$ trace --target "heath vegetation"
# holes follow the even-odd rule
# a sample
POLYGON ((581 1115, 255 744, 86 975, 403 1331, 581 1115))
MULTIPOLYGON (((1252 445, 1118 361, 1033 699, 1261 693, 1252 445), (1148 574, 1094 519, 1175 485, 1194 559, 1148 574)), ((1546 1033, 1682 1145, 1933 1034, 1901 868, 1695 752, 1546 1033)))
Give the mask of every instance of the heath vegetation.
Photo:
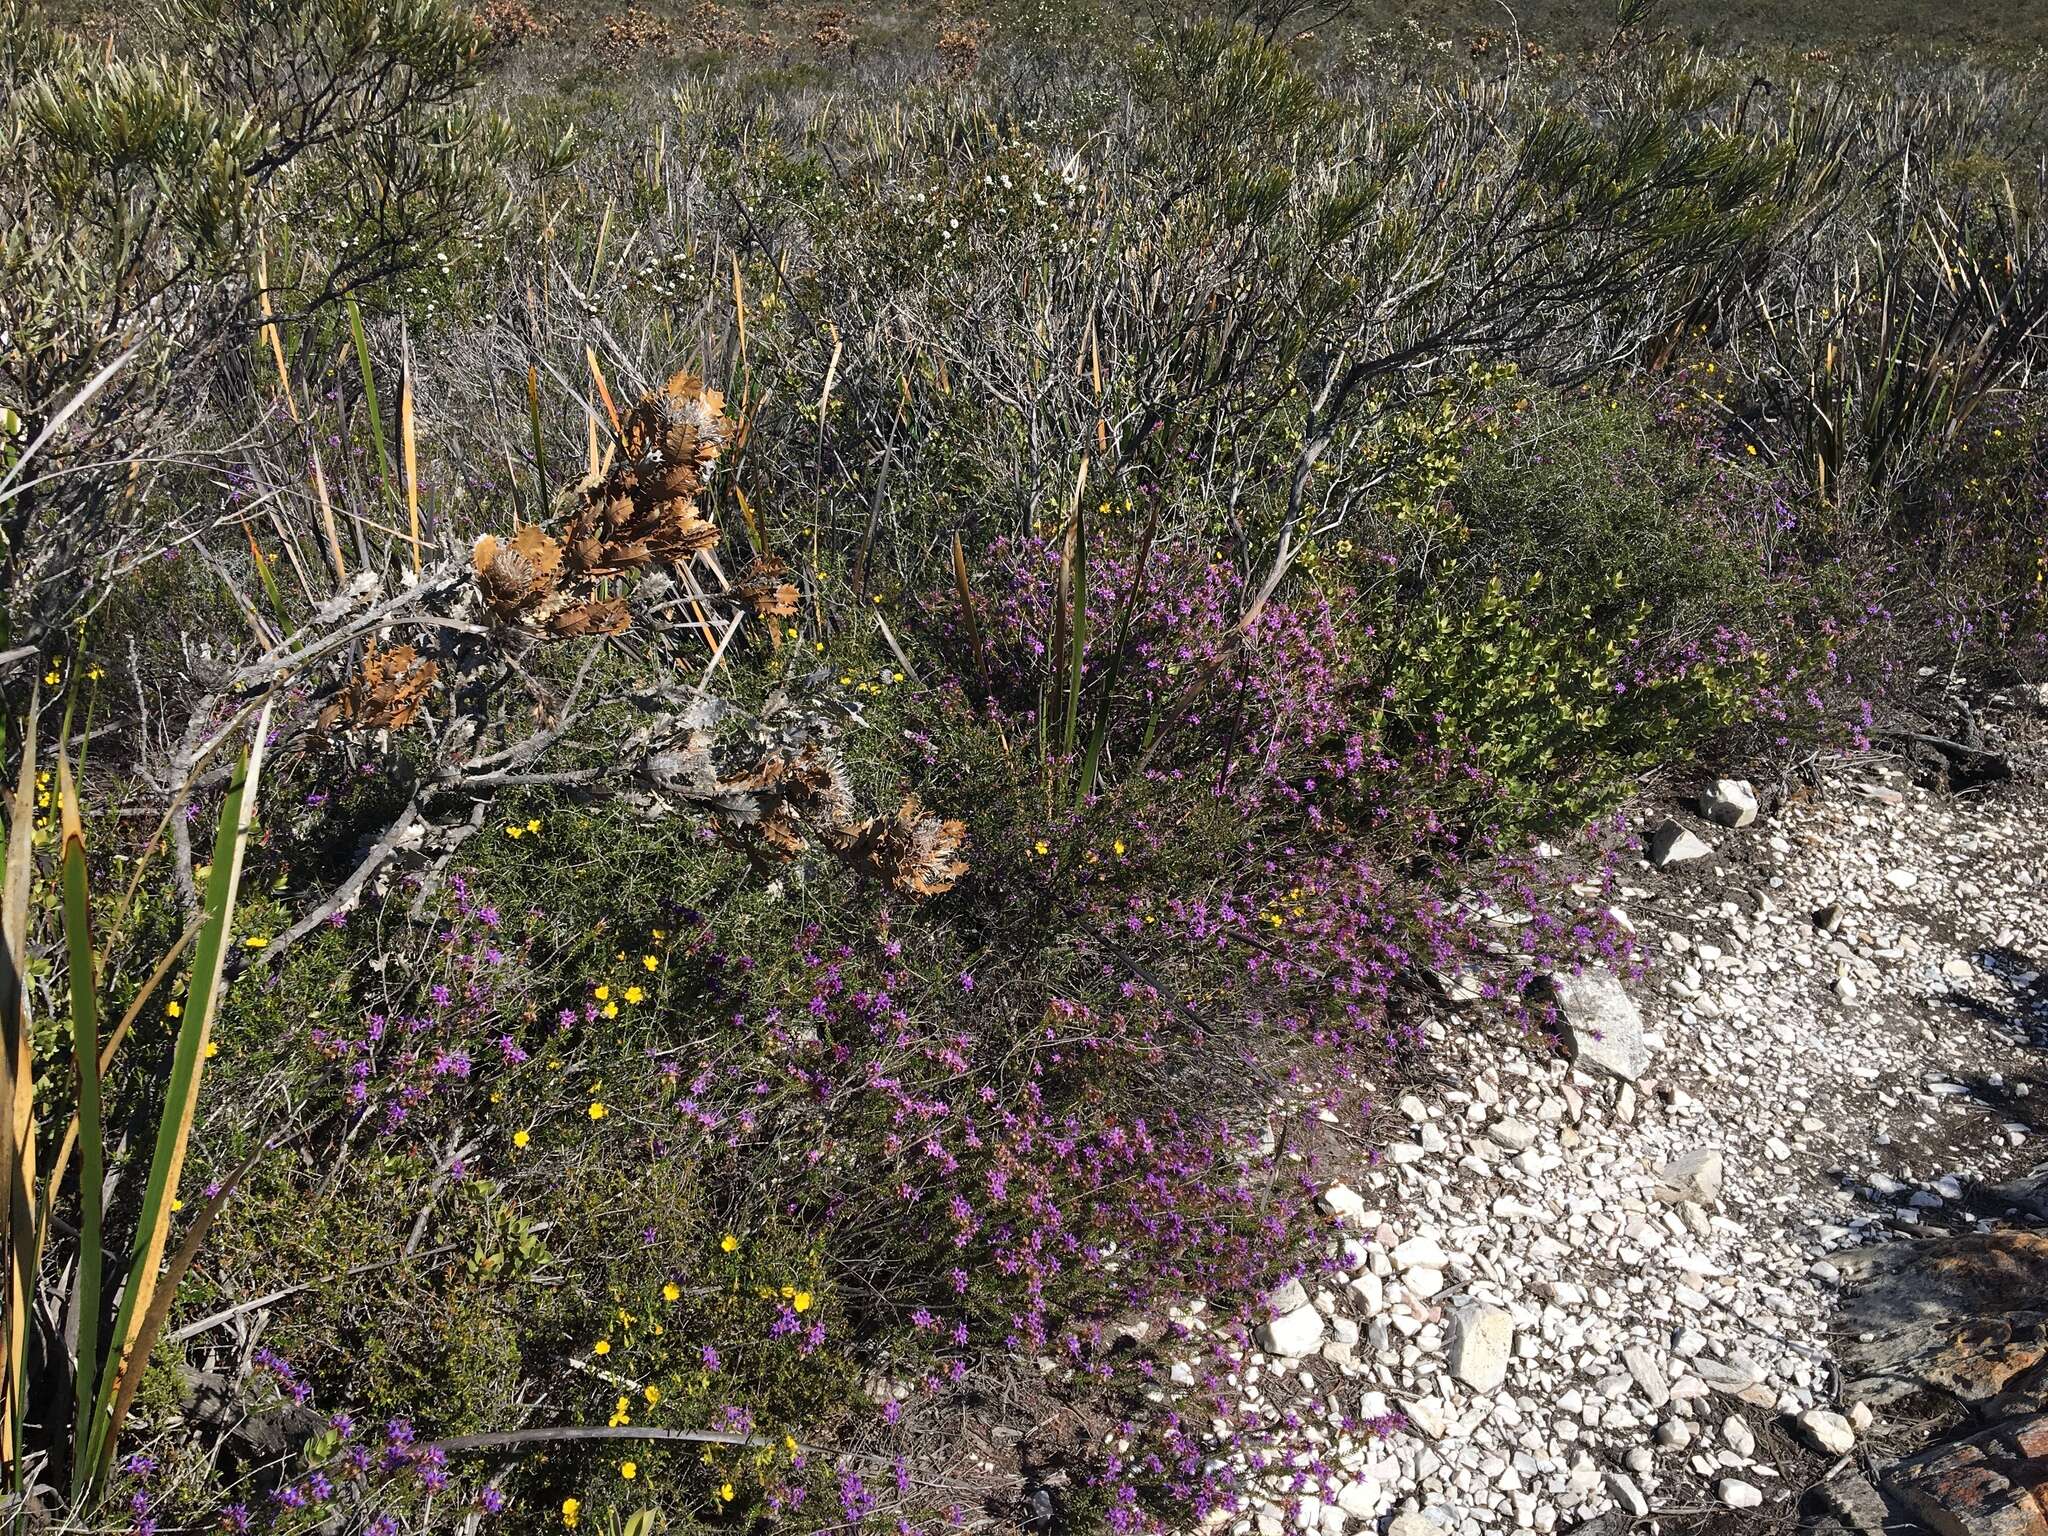
MULTIPOLYGON (((1645 778, 1701 761, 1791 785, 1820 754, 1915 742, 1960 784, 1995 771, 1949 681, 2037 682, 2048 668, 2047 169, 2039 36, 1847 55, 1819 19, 1694 47, 1695 18, 1648 11, 1418 25, 1263 0, 1235 14, 1129 14, 1043 0, 980 15, 638 10, 565 18, 510 0, 170 0, 143 15, 52 15, 15 1, 0 17, 0 680, 6 726, 0 1524, 10 1531, 863 1530, 1186 1528, 1237 1506, 1228 1377, 1259 1295, 1335 1260, 1317 1170, 1379 1141, 1381 1106, 1427 1052, 1413 999, 1446 984, 1483 999, 1470 1028, 1544 1032, 1543 977, 1635 957, 1608 895, 1645 778)), ((1257 1453, 1318 1488, 1316 1450, 1261 1429, 1257 1453)))

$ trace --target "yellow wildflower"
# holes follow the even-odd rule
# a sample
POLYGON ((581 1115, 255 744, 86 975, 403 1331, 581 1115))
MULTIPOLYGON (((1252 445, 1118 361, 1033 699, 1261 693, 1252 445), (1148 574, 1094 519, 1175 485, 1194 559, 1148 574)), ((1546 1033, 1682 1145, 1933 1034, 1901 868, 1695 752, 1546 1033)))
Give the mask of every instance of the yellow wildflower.
POLYGON ((643 1395, 649 1406, 657 1406, 661 1399, 661 1393, 658 1386, 650 1384, 644 1388, 643 1395))
POLYGON ((604 1118, 608 1112, 607 1107, 603 1102, 594 1100, 590 1104, 587 1111, 588 1117, 593 1121, 598 1121, 604 1118))
POLYGON ((599 984, 595 989, 593 994, 596 1000, 605 1002, 610 996, 610 989, 608 984, 599 984))
POLYGON ((650 953, 642 956, 643 967, 650 972, 657 971, 659 964, 659 959, 650 953))
POLYGON ((219 1054, 219 1045, 217 1041, 209 1040, 203 1053, 206 1059, 213 1059, 219 1054))
POLYGON ((680 1288, 675 1282, 671 1281, 664 1284, 662 1292, 664 1300, 672 1303, 680 1299, 680 1288))
POLYGON ((645 993, 639 986, 629 986, 624 993, 625 1001, 629 1004, 638 1004, 644 999, 645 993))
POLYGON ((619 1473, 622 1478, 628 1481, 633 1480, 637 1475, 637 1466, 635 1462, 629 1460, 622 1463, 619 1468, 619 1473))
POLYGON ((562 1519, 565 1526, 573 1529, 577 1526, 580 1508, 580 1501, 574 1497, 569 1497, 564 1500, 561 1506, 562 1519))
POLYGON ((516 1148, 523 1149, 530 1144, 530 1134, 525 1128, 515 1131, 511 1141, 516 1148))
POLYGON ((812 1294, 806 1290, 799 1290, 793 1295, 792 1302, 793 1309, 800 1313, 807 1311, 813 1302, 812 1294))
POLYGON ((735 1491, 733 1483, 727 1482, 722 1485, 719 1491, 719 1496, 721 1500, 730 1502, 735 1496, 735 1491))
POLYGON ((610 1354, 611 1346, 608 1340, 600 1339, 592 1345, 592 1354, 601 1357, 610 1354))
POLYGON ((723 1236, 720 1245, 723 1252, 730 1253, 736 1251, 738 1244, 738 1239, 734 1234, 728 1233, 723 1236))

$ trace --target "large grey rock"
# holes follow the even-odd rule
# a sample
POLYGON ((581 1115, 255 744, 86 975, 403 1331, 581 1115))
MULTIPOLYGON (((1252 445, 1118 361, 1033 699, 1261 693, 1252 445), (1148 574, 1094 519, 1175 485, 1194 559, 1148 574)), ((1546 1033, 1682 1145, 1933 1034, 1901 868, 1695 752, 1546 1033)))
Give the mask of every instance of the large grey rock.
POLYGON ((1701 814, 1718 825, 1734 828, 1746 827, 1756 820, 1759 807, 1755 791, 1748 781, 1720 779, 1701 793, 1699 800, 1701 814))
POLYGON ((1710 1148, 1698 1148, 1683 1153, 1664 1164, 1656 1175, 1654 1189, 1657 1198, 1667 1204, 1678 1205, 1690 1201, 1709 1208, 1717 1202, 1722 1183, 1723 1159, 1720 1151, 1710 1148))
POLYGON ((1320 1198, 1320 1203, 1329 1214, 1354 1227, 1362 1225, 1366 1210, 1363 1198, 1346 1185, 1340 1183, 1331 1186, 1320 1198))
POLYGON ((1706 857, 1714 850, 1677 820, 1667 818, 1649 833, 1645 845, 1646 856, 1651 864, 1660 869, 1706 857))
POLYGON ((1595 966, 1575 975, 1555 974, 1549 978, 1549 992, 1556 1008, 1560 1033, 1571 1057, 1583 1067, 1604 1072, 1628 1082, 1635 1082, 1649 1066, 1651 1052, 1643 1037, 1643 1019, 1639 1010, 1612 972, 1595 966))
POLYGON ((1302 1358, 1312 1354, 1321 1347, 1325 1336, 1326 1326, 1323 1316, 1312 1304, 1305 1304, 1274 1317, 1258 1330, 1257 1342, 1266 1352, 1285 1358, 1302 1358))
POLYGON ((1647 1499, 1632 1478, 1620 1471, 1610 1471, 1606 1474, 1605 1481, 1609 1492, 1616 1502, 1631 1518, 1640 1519, 1648 1514, 1649 1508, 1647 1499))
POLYGON ((1731 1477, 1722 1479, 1717 1487, 1717 1495, 1722 1503, 1732 1509, 1746 1509, 1758 1507, 1763 1502, 1763 1494, 1757 1487, 1743 1480, 1731 1477))
POLYGON ((1856 1436, 1847 1419, 1842 1415, 1826 1409, 1812 1408, 1799 1415, 1797 1423, 1802 1436, 1819 1452, 1837 1457, 1849 1454, 1856 1445, 1856 1436))
POLYGON ((1478 1303, 1467 1303, 1453 1313, 1448 1342, 1448 1361, 1452 1374, 1476 1393, 1491 1394, 1503 1385, 1512 1349, 1514 1330, 1511 1316, 1504 1308, 1478 1303))
POLYGON ((2048 1233, 2013 1227, 1987 1233, 1964 1233, 1937 1243, 1895 1243, 1837 1256, 1845 1281, 1841 1361, 1847 1396, 1881 1406, 1924 1391, 1967 1404, 1983 1419, 2048 1410, 2048 1233))
POLYGON ((1669 1386, 1654 1356, 1641 1345, 1631 1344, 1622 1350, 1623 1363, 1639 1389, 1652 1408, 1662 1408, 1670 1399, 1669 1386))
POLYGON ((1714 1392, 1757 1407, 1770 1407, 1776 1402, 1776 1392, 1765 1382, 1762 1368, 1746 1356, 1738 1353, 1723 1361, 1703 1355, 1692 1362, 1692 1371, 1714 1392))
POLYGON ((1449 1259, 1439 1243, 1428 1234, 1419 1234, 1403 1241, 1394 1248, 1391 1257, 1395 1269, 1405 1272, 1418 1268, 1441 1270, 1448 1265, 1449 1259))

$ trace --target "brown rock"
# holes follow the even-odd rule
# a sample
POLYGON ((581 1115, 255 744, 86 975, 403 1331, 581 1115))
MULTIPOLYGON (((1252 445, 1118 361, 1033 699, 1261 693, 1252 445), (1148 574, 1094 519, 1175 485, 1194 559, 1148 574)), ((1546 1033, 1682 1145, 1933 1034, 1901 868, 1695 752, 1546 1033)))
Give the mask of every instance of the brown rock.
POLYGON ((2048 1536, 2048 1414, 2006 1423, 1899 1461, 1883 1476, 1888 1490, 1940 1536, 2048 1536))

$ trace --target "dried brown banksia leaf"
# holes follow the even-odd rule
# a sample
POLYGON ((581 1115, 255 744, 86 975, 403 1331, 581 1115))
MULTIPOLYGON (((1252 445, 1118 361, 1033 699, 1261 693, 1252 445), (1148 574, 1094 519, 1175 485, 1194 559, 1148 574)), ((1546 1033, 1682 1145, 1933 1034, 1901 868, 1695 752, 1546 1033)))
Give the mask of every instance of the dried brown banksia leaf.
POLYGON ((541 625, 549 635, 558 638, 572 638, 589 635, 606 635, 622 633, 631 627, 631 616, 624 600, 620 598, 571 602, 547 612, 541 618, 541 625))
POLYGON ((773 556, 763 556, 753 561, 741 575, 735 590, 759 618, 791 617, 799 611, 799 593, 795 585, 785 579, 789 572, 788 564, 773 556))
POLYGON ((835 828, 834 848, 852 868, 907 894, 928 898, 949 891, 970 868, 960 854, 967 834, 964 822, 928 815, 915 795, 907 796, 893 817, 876 817, 835 828))
POLYGON ((340 724, 363 730, 402 729, 417 720, 438 674, 437 663, 419 657, 414 647, 407 645, 381 650, 370 649, 357 675, 352 678, 339 697, 322 712, 319 723, 326 730, 340 724))
POLYGON ((586 488, 564 531, 567 560, 574 572, 585 577, 621 575, 655 563, 677 565, 718 542, 718 529, 702 515, 697 499, 704 489, 703 472, 717 457, 731 431, 720 394, 689 374, 677 374, 660 390, 642 396, 621 426, 622 461, 600 482, 586 488))

